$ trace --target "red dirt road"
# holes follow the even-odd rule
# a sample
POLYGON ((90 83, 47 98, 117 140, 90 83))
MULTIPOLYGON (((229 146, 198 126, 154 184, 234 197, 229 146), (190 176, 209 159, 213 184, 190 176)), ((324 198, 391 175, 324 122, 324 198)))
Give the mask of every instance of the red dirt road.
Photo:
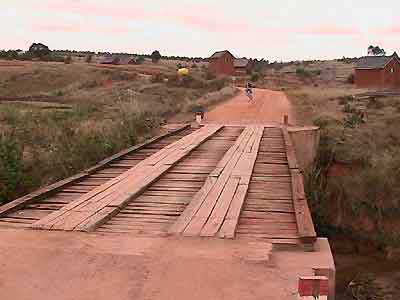
POLYGON ((312 274, 312 267, 315 261, 315 254, 299 252, 276 252, 268 263, 270 244, 263 242, 251 242, 242 240, 151 238, 115 234, 107 236, 95 234, 0 229, 0 299, 25 300, 185 300, 202 300, 206 299, 225 300, 266 300, 297 299, 296 295, 298 274, 308 276, 312 274))
POLYGON ((240 94, 228 101, 216 107, 216 108, 205 114, 205 122, 208 123, 243 124, 252 124, 256 123, 269 124, 282 124, 283 122, 284 115, 289 115, 289 123, 295 124, 294 114, 292 110, 290 102, 284 93, 280 92, 262 89, 254 89, 254 99, 251 103, 241 88, 240 94))

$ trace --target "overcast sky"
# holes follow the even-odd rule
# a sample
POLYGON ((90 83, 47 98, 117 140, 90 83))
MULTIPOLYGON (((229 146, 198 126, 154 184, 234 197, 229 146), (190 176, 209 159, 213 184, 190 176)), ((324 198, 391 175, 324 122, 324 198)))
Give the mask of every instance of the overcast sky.
POLYGON ((317 0, 249 0, 245 1, 225 0, 141 0, 13 0, 0 0, 0 49, 18 48, 27 49, 32 42, 43 42, 53 49, 65 49, 144 53, 149 53, 156 49, 160 50, 162 54, 188 56, 209 56, 216 50, 229 49, 235 56, 244 57, 265 58, 271 60, 320 59, 361 56, 366 54, 367 48, 370 44, 382 46, 390 54, 396 50, 400 50, 400 1, 342 0, 329 1, 317 0))

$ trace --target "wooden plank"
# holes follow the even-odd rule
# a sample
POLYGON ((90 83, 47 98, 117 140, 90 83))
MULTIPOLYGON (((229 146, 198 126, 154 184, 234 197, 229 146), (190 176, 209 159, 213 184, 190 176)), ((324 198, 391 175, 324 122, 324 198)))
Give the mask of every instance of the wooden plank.
POLYGON ((168 233, 173 234, 178 234, 184 232, 184 231, 196 213, 200 208, 204 200, 210 192, 214 186, 214 185, 217 180, 217 178, 209 176, 205 183, 198 193, 194 196, 192 200, 178 219, 173 225, 169 228, 168 233))
POLYGON ((176 129, 155 137, 141 144, 131 147, 120 152, 100 162, 94 166, 78 174, 73 176, 57 182, 46 187, 42 188, 27 195, 17 199, 0 207, 0 217, 5 215, 11 212, 19 209, 27 204, 35 202, 48 196, 49 195, 54 193, 66 186, 72 183, 83 179, 96 172, 101 169, 105 168, 109 164, 114 161, 127 154, 138 150, 144 147, 164 138, 175 134, 189 128, 191 126, 186 124, 176 129))
POLYGON ((254 133, 254 127, 250 127, 250 132, 248 131, 244 132, 245 138, 241 140, 241 144, 237 147, 235 152, 230 158, 230 159, 224 168, 223 168, 221 173, 218 172, 214 173, 214 172, 209 176, 215 177, 218 173, 218 178, 210 192, 203 201, 199 209, 195 214, 190 222, 187 226, 183 233, 184 236, 195 236, 200 234, 201 230, 207 221, 218 199, 225 187, 235 167, 247 145, 250 141, 251 137, 254 133))
POLYGON ((293 144, 291 140, 290 136, 286 127, 285 126, 282 130, 285 143, 286 150, 288 163, 290 169, 298 169, 299 167, 296 156, 293 144))
POLYGON ((93 231, 100 226, 104 224, 114 216, 118 214, 120 210, 116 207, 104 207, 104 208, 95 214, 89 219, 86 219, 85 221, 74 228, 75 230, 89 232, 93 231))
POLYGON ((264 127, 258 128, 257 130, 251 152, 253 152, 246 160, 247 165, 241 166, 242 176, 239 186, 233 198, 226 217, 218 234, 219 237, 224 238, 233 238, 239 221, 240 216, 248 189, 249 189, 250 177, 252 174, 261 142, 261 140, 264 131, 264 127))
MULTIPOLYGON (((148 158, 117 178, 108 182, 65 207, 61 210, 36 223, 33 227, 37 228, 58 229, 71 230, 83 223, 87 219, 98 214, 105 206, 118 207, 122 207, 133 198, 145 190, 148 186, 154 182, 171 167, 174 162, 170 161, 166 164, 162 163, 163 159, 157 164, 153 165, 154 161, 153 157, 148 158)), ((223 127, 221 126, 210 125, 202 128, 194 134, 194 138, 185 140, 191 145, 186 145, 179 142, 174 143, 169 146, 170 150, 169 155, 173 155, 176 159, 180 159, 187 155, 196 147, 205 141, 223 127), (180 155, 174 156, 178 153, 180 155)), ((166 155, 166 160, 170 157, 166 155)), ((82 230, 82 226, 79 226, 80 230, 82 230)))
POLYGON ((296 221, 298 229, 298 233, 301 238, 313 242, 317 237, 308 204, 304 194, 304 187, 302 173, 294 171, 292 174, 292 184, 293 202, 295 213, 296 221))
POLYGON ((222 224, 225 218, 227 212, 234 196, 239 185, 240 179, 238 178, 230 178, 225 187, 223 191, 218 199, 216 204, 207 222, 200 232, 200 236, 205 237, 211 237, 216 235, 222 224))

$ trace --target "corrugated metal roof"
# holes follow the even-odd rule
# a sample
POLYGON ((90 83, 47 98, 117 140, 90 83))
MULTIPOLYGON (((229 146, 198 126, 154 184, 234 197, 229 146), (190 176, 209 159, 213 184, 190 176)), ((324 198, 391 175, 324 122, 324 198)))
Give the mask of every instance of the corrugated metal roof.
POLYGON ((115 59, 115 58, 111 56, 108 56, 104 58, 99 62, 102 64, 110 64, 114 63, 115 59))
POLYGON ((234 62, 234 67, 247 67, 247 66, 249 62, 249 60, 247 59, 235 59, 234 62))
POLYGON ((399 58, 395 52, 392 56, 369 56, 360 58, 356 66, 356 69, 381 69, 385 67, 392 59, 396 59, 396 57, 399 61, 399 58))
POLYGON ((117 57, 119 58, 118 64, 123 65, 128 64, 132 61, 132 57, 128 56, 121 56, 117 57))
POLYGON ((232 56, 233 58, 234 56, 227 50, 223 50, 225 51, 218 51, 213 54, 210 58, 211 59, 219 58, 226 54, 228 54, 232 56))

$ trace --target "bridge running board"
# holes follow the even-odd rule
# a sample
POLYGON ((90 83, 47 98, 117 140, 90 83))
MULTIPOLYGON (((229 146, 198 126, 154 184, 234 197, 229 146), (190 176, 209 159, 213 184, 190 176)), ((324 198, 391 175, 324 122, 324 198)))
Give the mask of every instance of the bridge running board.
POLYGON ((175 235, 224 238, 257 239, 283 245, 305 243, 311 244, 317 239, 304 191, 303 177, 299 169, 293 144, 286 128, 259 125, 241 126, 208 125, 197 130, 184 127, 176 131, 133 149, 128 149, 87 171, 26 196, 0 208, 0 226, 54 230, 96 231, 109 234, 122 233, 156 235, 175 235))
POLYGON ((84 195, 80 198, 64 207, 58 211, 33 224, 31 228, 38 229, 71 230, 85 230, 88 226, 92 227, 93 223, 92 218, 100 221, 106 218, 120 207, 139 194, 170 168, 222 128, 222 126, 216 125, 208 125, 168 146, 163 149, 116 178, 107 182, 94 190, 84 195))

